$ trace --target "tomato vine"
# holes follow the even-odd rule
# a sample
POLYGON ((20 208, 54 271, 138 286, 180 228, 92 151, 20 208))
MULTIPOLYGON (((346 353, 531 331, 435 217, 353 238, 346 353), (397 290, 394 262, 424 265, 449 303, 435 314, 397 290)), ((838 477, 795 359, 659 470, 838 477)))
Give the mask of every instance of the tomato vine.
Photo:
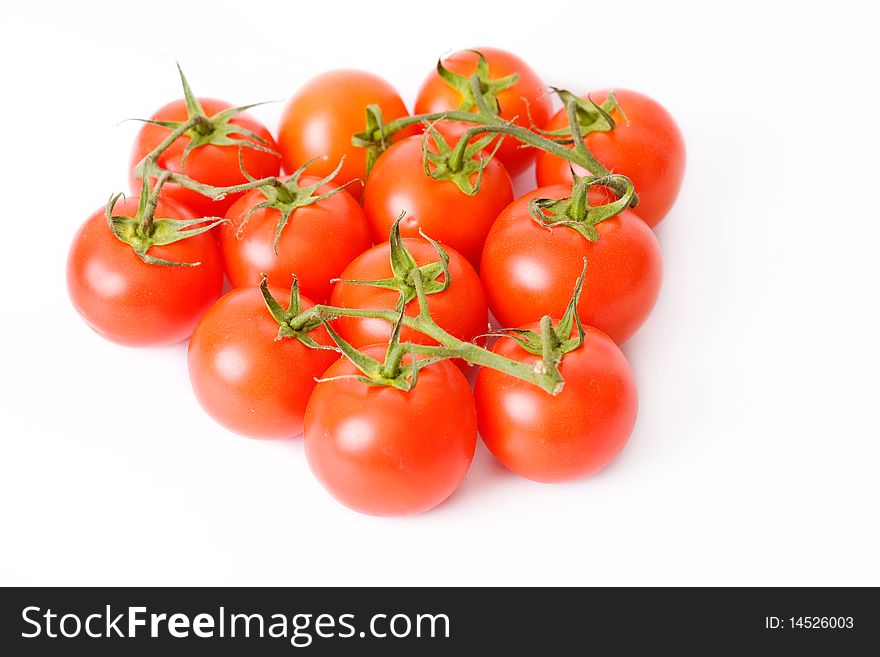
MULTIPOLYGON (((539 333, 501 332, 542 357, 530 365, 457 338, 441 328, 431 316, 426 295, 443 292, 450 283, 447 254, 441 245, 424 234, 437 251, 438 262, 418 268, 400 237, 398 217, 390 233, 392 267, 401 299, 397 309, 357 309, 318 304, 300 312, 298 288, 294 279, 289 309, 285 311, 271 295, 265 276, 260 286, 269 312, 279 325, 278 339, 297 339, 309 348, 328 348, 309 337, 309 332, 324 326, 340 351, 360 369, 362 382, 408 390, 416 384, 419 370, 437 360, 460 359, 472 365, 492 368, 535 385, 555 396, 565 385, 558 366, 565 354, 583 343, 583 332, 576 308, 586 269, 586 260, 565 314, 555 325, 548 315, 541 320, 539 333), (380 319, 395 326, 383 364, 352 347, 332 327, 333 320, 341 317, 380 319), (437 344, 417 344, 398 340, 402 326, 433 339, 437 344), (407 317, 402 308, 414 297, 418 302, 419 314, 407 317), (406 353, 424 357, 402 365, 406 353), (575 337, 569 337, 573 327, 579 328, 575 337)), ((437 67, 442 77, 470 99, 462 109, 409 116, 384 123, 378 104, 366 107, 366 129, 352 136, 352 144, 367 149, 367 173, 397 132, 421 123, 426 129, 423 140, 435 139, 439 154, 424 149, 425 175, 440 180, 451 180, 466 194, 478 194, 484 157, 475 157, 496 138, 510 138, 579 165, 595 176, 587 181, 576 178, 571 198, 535 200, 530 208, 534 219, 547 227, 564 224, 591 240, 598 238, 593 226, 639 201, 627 177, 612 174, 593 156, 582 139, 587 132, 615 128, 609 113, 616 106, 612 95, 606 107, 590 104, 563 90, 555 90, 563 102, 569 119, 569 128, 551 133, 530 129, 501 118, 494 93, 509 86, 515 79, 488 80, 484 57, 480 54, 476 73, 466 78, 437 67), (437 121, 458 121, 471 125, 452 148, 431 125, 437 121), (591 207, 587 201, 587 189, 598 184, 611 189, 619 199, 603 206, 591 207)), ((312 195, 320 185, 299 189, 296 183, 306 164, 287 183, 276 176, 253 179, 238 162, 248 182, 224 187, 213 186, 159 166, 160 155, 185 134, 191 137, 183 156, 208 143, 268 150, 257 136, 229 126, 228 119, 254 105, 231 108, 211 117, 206 115, 180 71, 189 118, 183 122, 160 124, 169 129, 169 135, 135 166, 134 174, 143 180, 141 200, 135 217, 119 217, 111 214, 118 195, 108 203, 106 217, 116 237, 130 245, 146 263, 165 266, 194 266, 199 263, 170 262, 148 256, 152 244, 165 244, 202 233, 227 220, 216 216, 182 222, 154 217, 162 186, 173 183, 212 199, 260 188, 270 205, 283 211, 276 230, 276 242, 294 209, 325 197, 312 195)), ((388 281, 355 281, 359 284, 390 286, 388 281)))

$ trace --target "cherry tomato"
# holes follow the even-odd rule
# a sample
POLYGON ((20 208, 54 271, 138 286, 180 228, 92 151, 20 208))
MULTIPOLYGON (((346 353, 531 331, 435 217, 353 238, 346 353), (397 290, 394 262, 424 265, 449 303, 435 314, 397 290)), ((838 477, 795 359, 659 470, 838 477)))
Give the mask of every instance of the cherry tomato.
MULTIPOLYGON (((231 431, 253 438, 279 439, 295 436, 302 432, 305 409, 316 380, 337 357, 333 351, 310 348, 293 338, 276 340, 279 327, 268 311, 258 287, 233 289, 211 306, 196 326, 188 347, 188 367, 193 390, 201 406, 216 421, 231 431)), ((288 307, 289 290, 272 286, 269 290, 284 308, 288 307)), ((332 345, 329 335, 321 328, 309 333, 320 344, 332 345)), ((306 310, 315 304, 301 297, 302 309, 306 310)))
MULTIPOLYGON (((600 240, 592 242, 570 228, 558 226, 549 230, 534 221, 528 211, 528 201, 534 197, 561 198, 571 195, 571 188, 562 184, 537 189, 518 199, 501 213, 491 229, 482 255, 481 278, 490 308, 503 327, 514 327, 540 319, 543 315, 562 316, 572 292, 572 286, 582 271, 583 257, 587 259, 586 274, 578 307, 582 321, 605 332, 620 344, 633 335, 647 318, 658 296, 662 277, 662 267, 660 247, 652 231, 633 211, 627 210, 596 225, 600 240)), ((594 205, 606 202, 606 192, 593 187, 588 198, 594 205)))
MULTIPOLYGON (((221 295, 223 274, 217 242, 209 232, 163 246, 152 246, 148 255, 171 261, 187 263, 200 262, 198 266, 187 267, 146 264, 134 251, 131 246, 119 240, 109 229, 103 207, 88 218, 75 235, 67 260, 67 282, 69 295, 76 309, 93 329, 109 340, 129 346, 152 346, 172 344, 188 338, 202 313, 221 295)), ((192 211, 172 201, 160 199, 156 209, 155 217, 184 220, 198 218, 192 211)), ((135 216, 138 206, 138 197, 121 200, 114 208, 114 215, 135 216)))
MULTIPOLYGON (((558 395, 552 396, 535 386, 500 372, 486 368, 481 369, 477 377, 474 391, 481 435, 488 448, 505 467, 520 475, 536 481, 551 483, 568 481, 590 476, 608 465, 626 443, 633 429, 637 412, 637 392, 632 373, 622 352, 608 336, 593 327, 585 327, 585 340, 580 347, 564 356, 559 368, 566 384, 558 395)), ((501 338, 494 344, 493 351, 505 357, 528 363, 538 362, 539 357, 526 352, 513 339, 501 338)), ((538 330, 537 322, 524 328, 538 330)))
MULTIPOLYGON (((373 515, 394 516, 419 514, 443 502, 461 483, 472 461, 475 449, 477 424, 473 398, 468 382, 458 368, 445 360, 432 364, 419 371, 417 386, 407 392, 392 388, 366 385, 352 376, 360 373, 349 360, 342 358, 331 366, 313 392, 305 416, 305 454, 312 471, 321 483, 338 501, 359 512, 373 515)), ((384 357, 385 345, 378 345, 363 350, 377 360, 384 357)))
MULTIPOLYGON (((453 249, 448 248, 451 283, 446 290, 427 296, 431 316, 440 327, 461 340, 469 341, 486 332, 488 324, 488 311, 485 298, 478 275, 464 257, 453 249)), ((395 309, 400 293, 389 289, 347 284, 343 280, 335 285, 331 298, 331 305, 348 308, 395 309)), ((389 341, 391 326, 383 320, 341 317, 334 323, 334 327, 343 338, 357 347, 389 341)), ((378 280, 392 277, 389 243, 376 246, 360 255, 343 272, 339 278, 353 280, 378 280)), ((434 247, 423 238, 404 238, 403 242, 419 266, 438 261, 439 257, 434 247)), ((433 340, 416 331, 404 327, 401 331, 400 341, 424 344, 436 344, 433 340)), ((413 299, 407 304, 406 314, 413 317, 418 314, 418 299, 413 299)))
MULTIPOLYGON (((239 150, 244 168, 253 178, 262 178, 279 174, 280 169, 279 156, 263 150, 235 145, 218 146, 213 144, 207 144, 194 149, 187 156, 183 172, 181 166, 184 150, 190 139, 184 134, 159 156, 158 165, 164 169, 184 174, 199 182, 218 187, 238 185, 248 182, 239 164, 239 150)), ((162 196, 178 201, 191 208, 201 216, 222 216, 242 194, 230 194, 221 199, 215 200, 170 182, 162 188, 162 196)), ((130 163, 130 186, 137 194, 141 189, 141 181, 132 174, 134 167, 169 136, 170 130, 164 127, 145 123, 136 137, 130 163)), ((273 150, 278 150, 268 129, 245 112, 231 118, 229 123, 248 129, 265 141, 264 147, 273 150)), ((163 106, 150 119, 157 121, 182 122, 188 118, 185 102, 181 99, 163 106)), ((209 117, 233 106, 223 101, 206 98, 199 98, 205 114, 209 117)), ((254 141, 245 134, 232 137, 254 141)))
MULTIPOLYGON (((483 170, 480 192, 472 196, 465 194, 453 181, 433 179, 426 174, 423 164, 422 136, 413 136, 395 144, 379 158, 367 183, 364 195, 364 208, 373 238, 376 243, 386 240, 391 227, 402 211, 407 213, 400 225, 401 234, 406 237, 419 236, 419 227, 428 236, 457 250, 477 268, 485 238, 494 220, 502 209, 513 200, 513 190, 510 178, 503 165, 496 159, 491 160, 483 170)), ((436 153, 436 144, 429 139, 429 148, 436 153)))
MULTIPOLYGON (((405 105, 393 87, 383 79, 370 73, 356 70, 334 70, 322 74, 310 80, 289 101, 282 116, 278 141, 285 171, 291 173, 313 158, 327 158, 316 160, 307 171, 320 177, 328 176, 337 166, 344 155, 345 160, 333 184, 343 184, 356 179, 366 180, 366 156, 365 149, 351 145, 352 135, 364 130, 366 125, 365 109, 368 104, 379 104, 385 123, 408 115, 405 105)), ((394 134, 392 141, 416 133, 417 128, 411 127, 394 134)))
MULTIPOLYGON (((541 127, 551 115, 552 106, 547 87, 530 67, 519 57, 509 52, 493 48, 476 48, 488 61, 490 79, 500 79, 518 72, 520 77, 517 83, 499 92, 497 98, 500 108, 500 116, 506 120, 515 120, 515 124, 528 128, 533 124, 541 127)), ((418 94, 415 106, 415 114, 442 112, 460 109, 463 98, 460 93, 441 78, 435 69, 426 78, 418 94)), ((500 147, 497 156, 513 176, 520 173, 534 160, 534 150, 530 148, 520 148, 516 139, 506 138, 500 147)), ((453 72, 466 77, 476 73, 478 57, 475 52, 465 50, 454 53, 442 61, 443 66, 453 72)), ((472 125, 462 122, 442 121, 437 126, 446 137, 456 139, 464 130, 472 125)))
MULTIPOLYGON (((282 232, 277 245, 277 255, 274 249, 275 231, 282 214, 276 209, 261 208, 253 212, 242 227, 242 223, 250 210, 267 199, 260 190, 252 190, 236 202, 225 215, 232 221, 222 226, 219 232, 221 249, 227 276, 234 287, 258 285, 264 272, 272 282, 290 281, 293 273, 297 275, 302 293, 318 302, 325 302, 330 296, 332 282, 354 258, 372 245, 363 211, 358 203, 344 190, 324 199, 294 210, 282 232)), ((299 183, 304 187, 318 182, 317 178, 304 176, 299 183)), ((316 191, 317 196, 332 191, 333 187, 325 184, 316 191)))
MULTIPOLYGON (((614 90, 619 105, 626 115, 626 119, 616 110, 611 113, 616 122, 616 128, 609 132, 594 132, 587 135, 583 141, 600 162, 612 172, 625 175, 630 178, 640 199, 635 211, 649 225, 653 227, 666 216, 676 199, 683 179, 686 157, 684 141, 680 131, 671 115, 659 103, 644 95, 630 90, 614 90)), ((542 186, 561 183, 567 184, 572 182, 570 166, 568 161, 542 151, 537 155, 536 174, 538 184, 542 186)), ((565 112, 561 109, 544 128, 548 130, 560 129, 568 124, 565 112)), ((607 90, 589 94, 596 103, 601 104, 607 99, 607 90)), ((583 168, 574 165, 575 172, 581 176, 587 174, 583 168)))

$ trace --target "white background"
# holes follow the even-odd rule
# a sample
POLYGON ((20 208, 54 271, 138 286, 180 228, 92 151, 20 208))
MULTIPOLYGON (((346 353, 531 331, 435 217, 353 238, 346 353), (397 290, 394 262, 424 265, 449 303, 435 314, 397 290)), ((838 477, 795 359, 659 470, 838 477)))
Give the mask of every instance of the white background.
MULTIPOLYGON (((160 2, 136 3, 14 3, 5 8, 0 37, 3 79, 0 345, 0 584, 305 584, 880 585, 878 374, 878 118, 876 24, 854 3, 735 3, 726 7, 664 2, 444 3, 206 3, 160 2), (418 85, 440 55, 452 49, 492 44, 518 52, 549 83, 581 92, 604 86, 637 88, 657 98, 678 118, 688 145, 688 169, 679 202, 657 231, 665 254, 665 281, 656 311, 626 348, 642 395, 637 428, 622 456, 605 472, 584 482, 554 486, 531 483, 503 471, 481 446, 465 484, 445 505, 416 519, 379 519, 355 514, 334 502, 310 476, 299 439, 277 443, 249 441, 223 431, 198 408, 188 384, 184 345, 158 350, 125 349, 103 341, 82 323, 67 301, 63 271, 69 240, 80 223, 115 191, 125 191, 128 150, 138 125, 120 120, 145 116, 179 94, 174 59, 179 59, 197 93, 239 103, 288 98, 304 80, 325 69, 355 65, 391 80, 411 106, 418 85)), ((254 110, 274 131, 282 104, 254 110)))

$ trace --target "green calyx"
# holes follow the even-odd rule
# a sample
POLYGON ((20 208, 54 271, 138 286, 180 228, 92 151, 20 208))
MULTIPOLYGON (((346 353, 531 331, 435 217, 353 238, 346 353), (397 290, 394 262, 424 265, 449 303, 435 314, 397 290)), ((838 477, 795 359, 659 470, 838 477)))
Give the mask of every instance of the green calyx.
POLYGON ((422 138, 423 164, 426 175, 435 180, 453 182, 465 195, 472 196, 478 194, 481 187, 483 172, 499 148, 503 139, 494 134, 489 134, 471 143, 468 134, 463 135, 455 147, 451 148, 446 140, 433 124, 426 122, 424 134, 422 138), (497 140, 493 151, 488 155, 484 155, 484 150, 493 140, 497 140), (433 140, 436 146, 436 153, 429 149, 429 139, 433 140))
POLYGON ((503 329, 500 334, 515 340, 525 351, 543 358, 537 363, 544 367, 557 367, 564 355, 579 348, 583 343, 585 333, 577 309, 582 289, 586 271, 587 262, 585 258, 581 274, 576 283, 572 296, 560 321, 554 326, 552 319, 548 315, 541 318, 540 332, 518 329, 503 329), (578 328, 575 337, 570 336, 574 327, 578 328))
POLYGON ((596 228, 598 224, 620 213, 629 206, 634 194, 633 183, 626 176, 615 174, 599 177, 577 177, 572 170, 574 182, 571 196, 563 199, 535 198, 529 201, 528 208, 531 218, 540 225, 548 229, 561 226, 574 230, 590 241, 595 242, 599 240, 599 234, 596 228), (624 190, 623 194, 616 200, 607 204, 592 207, 589 203, 589 189, 595 185, 624 190))
POLYGON ((463 97, 459 109, 468 112, 474 111, 491 115, 498 115, 502 111, 497 96, 500 92, 511 87, 516 84, 520 76, 516 73, 502 78, 490 79, 488 62, 482 53, 472 50, 477 55, 478 60, 475 72, 471 75, 466 77, 453 72, 444 67, 442 61, 438 60, 437 71, 439 76, 463 97))
POLYGON ((451 282, 448 266, 449 255, 438 242, 421 233, 422 237, 430 242, 437 252, 439 260, 420 267, 407 248, 400 234, 400 224, 406 213, 401 213, 392 226, 389 237, 390 253, 390 261, 393 277, 376 280, 360 280, 342 279, 342 282, 349 284, 375 287, 394 290, 400 293, 402 308, 417 297, 416 274, 422 289, 425 295, 440 293, 447 289, 451 282))
MULTIPOLYGON (((308 161, 298 169, 285 181, 275 179, 272 184, 263 185, 258 188, 266 199, 248 210, 237 229, 236 236, 240 238, 245 225, 255 211, 262 209, 275 209, 281 214, 277 224, 273 244, 273 248, 276 255, 279 240, 294 211, 298 208, 307 206, 318 202, 334 195, 349 185, 360 181, 354 180, 323 194, 318 194, 319 189, 330 182, 340 171, 345 157, 328 176, 311 185, 300 186, 299 181, 305 170, 316 158, 308 161)), ((240 156, 239 161, 242 172, 250 182, 258 182, 245 171, 240 156)))
POLYGON ((264 103, 258 103, 225 109, 209 117, 204 111, 199 101, 194 95, 182 70, 178 64, 178 68, 188 115, 186 122, 143 120, 143 122, 161 126, 173 131, 186 123, 194 124, 182 134, 190 138, 183 152, 181 163, 181 171, 189 155, 195 149, 210 144, 217 146, 235 146, 257 150, 279 156, 271 147, 270 143, 246 127, 230 122, 235 116, 264 103))
POLYGON ((284 309, 272 295, 268 288, 268 277, 263 273, 260 284, 260 289, 265 303, 271 315, 279 325, 279 330, 275 340, 287 338, 298 340, 306 346, 311 348, 331 350, 336 350, 332 347, 318 343, 311 337, 310 332, 320 326, 323 321, 319 318, 310 319, 297 328, 293 328, 293 322, 302 312, 302 307, 298 279, 294 275, 291 289, 288 310, 284 309))
POLYGON ((112 195, 106 206, 105 213, 109 228, 120 241, 130 245, 135 252, 145 263, 166 266, 199 266, 200 262, 188 263, 171 261, 151 256, 148 251, 153 246, 170 244, 208 231, 227 220, 222 218, 212 217, 184 220, 154 217, 158 196, 165 179, 161 176, 152 194, 145 178, 142 182, 142 187, 137 214, 133 217, 113 214, 114 207, 124 194, 112 195))
MULTIPOLYGON (((419 371, 425 367, 443 359, 443 357, 418 358, 414 357, 406 364, 402 363, 404 356, 410 353, 410 345, 400 342, 400 333, 405 311, 401 308, 387 347, 384 361, 379 361, 356 349, 336 332, 328 322, 324 326, 342 354, 351 361, 361 373, 352 377, 367 385, 377 387, 390 387, 406 392, 412 390, 417 383, 419 371)), ((334 378, 350 378, 348 375, 334 378)))
POLYGON ((537 129, 539 133, 559 143, 573 143, 576 134, 581 138, 593 132, 607 132, 615 129, 616 123, 610 113, 616 110, 626 119, 624 112, 617 102, 616 97, 613 91, 609 91, 605 100, 601 105, 596 103, 591 98, 583 99, 566 90, 553 88, 553 91, 558 95, 564 106, 570 123, 562 128, 552 131, 537 129))
POLYGON ((365 109, 366 120, 364 130, 353 135, 351 140, 353 145, 366 149, 366 171, 368 176, 379 157, 390 145, 390 139, 385 136, 384 123, 380 106, 376 104, 370 104, 365 109))

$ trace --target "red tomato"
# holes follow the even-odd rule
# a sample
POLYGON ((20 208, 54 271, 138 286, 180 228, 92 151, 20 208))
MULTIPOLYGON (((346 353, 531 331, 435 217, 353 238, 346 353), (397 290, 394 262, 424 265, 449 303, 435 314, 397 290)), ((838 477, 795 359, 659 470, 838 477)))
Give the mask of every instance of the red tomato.
MULTIPOLYGON (((676 199, 683 179, 686 157, 684 141, 680 131, 671 115, 657 102, 640 93, 626 90, 614 90, 618 103, 626 115, 628 122, 616 110, 611 113, 617 124, 613 131, 589 133, 584 140, 593 155, 606 167, 614 173, 625 175, 630 178, 640 199, 635 211, 649 225, 653 227, 666 216, 676 199)), ((542 151, 537 155, 536 168, 537 183, 542 186, 561 183, 571 184, 570 162, 542 151)), ((568 124, 564 109, 559 111, 544 128, 548 130, 556 130, 568 124)), ((606 100, 607 90, 589 94, 596 103, 601 104, 606 100)), ((588 172, 574 164, 575 172, 581 177, 588 172)))
MULTIPOLYGON (((536 481, 552 483, 574 480, 592 475, 608 465, 626 443, 633 429, 637 412, 637 392, 632 373, 622 352, 607 335, 592 327, 585 327, 584 344, 564 356, 559 368, 565 382, 563 390, 555 397, 535 386, 494 370, 482 368, 477 377, 474 391, 481 435, 488 448, 505 467, 520 475, 536 481)), ((533 364, 541 358, 525 351, 513 339, 501 338, 495 344, 492 351, 505 357, 533 364)), ((538 330, 537 322, 524 328, 538 330)))
MULTIPOLYGON (((220 296, 223 276, 219 252, 214 238, 209 232, 163 246, 154 246, 148 251, 151 256, 176 262, 201 262, 199 266, 185 267, 147 264, 135 253, 131 246, 119 240, 109 228, 103 208, 89 217, 75 235, 67 260, 67 282, 69 294, 74 306, 88 324, 102 336, 117 343, 134 346, 151 346, 172 344, 188 338, 202 313, 220 296)), ((198 218, 190 210, 172 201, 159 200, 155 217, 186 220, 198 218)), ((135 197, 118 202, 113 210, 114 215, 135 216, 139 199, 135 197)))
MULTIPOLYGON (((368 104, 377 104, 381 109, 385 123, 408 115, 405 105, 393 87, 383 79, 370 73, 356 70, 336 70, 321 74, 307 82, 288 103, 282 116, 278 141, 285 171, 291 173, 313 158, 327 158, 311 164, 307 172, 320 177, 325 177, 334 171, 344 155, 345 161, 333 184, 343 184, 356 179, 366 180, 366 158, 365 149, 351 145, 352 135, 364 130, 366 125, 365 109, 368 104)), ((411 127, 393 135, 392 141, 415 133, 417 128, 411 127)))
MULTIPOLYGON (((488 310, 479 277, 473 268, 460 253, 448 248, 451 283, 446 290, 427 296, 431 316, 440 327, 461 340, 470 341, 488 330, 488 310)), ((400 294, 394 290, 348 284, 341 281, 333 288, 330 305, 348 308, 395 309, 400 294)), ((334 322, 334 327, 344 339, 357 347, 389 341, 392 328, 386 321, 343 317, 334 322)), ((356 258, 343 272, 340 278, 354 280, 376 280, 392 277, 389 243, 376 246, 356 258)), ((438 261, 439 257, 433 246, 423 238, 404 238, 403 242, 419 266, 438 261)), ((401 341, 422 344, 436 344, 433 340, 414 330, 402 328, 400 337, 401 341)), ((417 298, 407 304, 406 315, 416 316, 419 310, 417 298)))
MULTIPOLYGON (((279 327, 268 311, 259 288, 247 287, 232 290, 215 303, 197 324, 188 347, 189 375, 196 397, 203 408, 213 419, 231 431, 253 438, 279 439, 295 436, 302 432, 305 409, 316 380, 337 357, 336 352, 310 348, 293 338, 276 340, 279 327)), ((287 309, 289 301, 289 290, 270 286, 271 294, 287 309)), ((319 343, 333 345, 328 334, 322 327, 309 334, 319 343)), ((303 311, 315 304, 301 297, 303 311)))
MULTIPOLYGON (((305 454, 311 469, 320 482, 338 501, 361 513, 386 516, 414 515, 429 510, 444 501, 461 483, 471 463, 475 451, 477 423, 472 393, 464 376, 451 362, 443 361, 428 366, 420 371, 416 387, 407 392, 388 387, 369 386, 350 376, 360 373, 349 360, 342 358, 331 366, 313 392, 305 416, 305 454)), ((378 360, 384 357, 385 345, 364 349, 367 354, 378 360)))
MULTIPOLYGON (((490 308, 503 327, 514 327, 537 320, 544 315, 562 316, 569 301, 573 285, 583 269, 583 258, 587 259, 586 273, 578 308, 582 321, 603 331, 620 344, 635 333, 649 315, 658 296, 662 277, 662 267, 660 247, 652 231, 634 212, 627 210, 596 225, 600 238, 593 243, 570 228, 558 226, 549 230, 534 221, 528 211, 528 201, 534 197, 561 198, 570 195, 572 189, 564 184, 536 189, 518 199, 501 213, 488 236, 482 257, 481 278, 490 308)), ((606 196, 602 189, 592 188, 589 197, 591 204, 603 202, 606 196)))
MULTIPOLYGON (((242 184, 248 182, 242 173, 239 162, 239 149, 244 169, 252 176, 258 179, 279 174, 280 161, 278 156, 255 148, 207 144, 194 149, 188 154, 183 173, 196 181, 213 186, 222 187, 242 184)), ((162 196, 178 201, 193 209, 200 216, 222 216, 241 194, 230 194, 217 201, 177 185, 169 183, 162 188, 162 196)), ((169 136, 170 129, 145 123, 136 137, 131 157, 130 180, 132 190, 138 194, 141 189, 141 181, 133 176, 134 167, 169 136)), ((164 169, 180 173, 184 150, 190 137, 182 136, 160 155, 158 163, 164 169)), ((246 113, 241 113, 232 118, 228 123, 248 129, 267 142, 266 148, 277 150, 274 140, 266 128, 246 113)), ((159 109, 150 119, 158 121, 182 122, 188 118, 185 102, 181 99, 170 103, 159 109)), ((232 106, 227 102, 201 97, 199 101, 208 117, 232 106)), ((250 139, 245 135, 233 135, 237 138, 250 139)))
MULTIPOLYGON (((490 79, 503 78, 518 72, 520 76, 518 83, 501 91, 497 96, 500 108, 500 116, 507 120, 515 120, 515 124, 528 128, 533 124, 541 127, 550 117, 552 106, 547 87, 530 67, 521 59, 510 52, 493 48, 475 48, 487 59, 490 79)), ((426 78, 418 94, 415 106, 416 114, 441 112, 460 109, 463 96, 440 77, 435 69, 426 78)), ((534 149, 521 147, 518 141, 506 137, 499 150, 497 156, 512 174, 520 174, 534 159, 534 149)), ((478 57, 474 52, 465 50, 454 53, 442 61, 444 67, 455 73, 467 77, 476 73, 478 57)), ((472 125, 459 122, 444 121, 437 126, 447 137, 456 139, 464 130, 472 125)))
MULTIPOLYGON (((422 136, 413 136, 394 145, 379 158, 366 186, 364 196, 364 208, 373 238, 376 243, 385 241, 394 222, 403 210, 407 214, 399 226, 403 237, 417 237, 420 229, 428 236, 457 250, 477 268, 485 238, 494 220, 502 209, 513 200, 513 190, 510 178, 503 165, 494 159, 483 169, 480 193, 470 196, 461 191, 454 182, 446 180, 434 180, 425 173, 423 164, 422 136)), ((429 139, 429 148, 436 153, 436 144, 429 139)))
MULTIPOLYGON (((344 190, 313 204, 297 208, 291 215, 278 240, 276 255, 274 248, 276 229, 281 213, 275 209, 261 208, 251 214, 240 233, 238 231, 249 210, 267 199, 260 190, 252 190, 234 204, 225 216, 233 222, 220 228, 220 244, 227 276, 234 287, 258 285, 264 272, 272 282, 289 282, 293 273, 297 275, 302 293, 320 303, 328 299, 332 288, 331 279, 338 277, 344 268, 358 255, 370 247, 371 241, 363 211, 358 203, 344 190)), ((299 183, 304 187, 318 182, 317 178, 304 176, 299 183)), ((333 187, 326 184, 317 190, 318 195, 332 191, 333 187)))

